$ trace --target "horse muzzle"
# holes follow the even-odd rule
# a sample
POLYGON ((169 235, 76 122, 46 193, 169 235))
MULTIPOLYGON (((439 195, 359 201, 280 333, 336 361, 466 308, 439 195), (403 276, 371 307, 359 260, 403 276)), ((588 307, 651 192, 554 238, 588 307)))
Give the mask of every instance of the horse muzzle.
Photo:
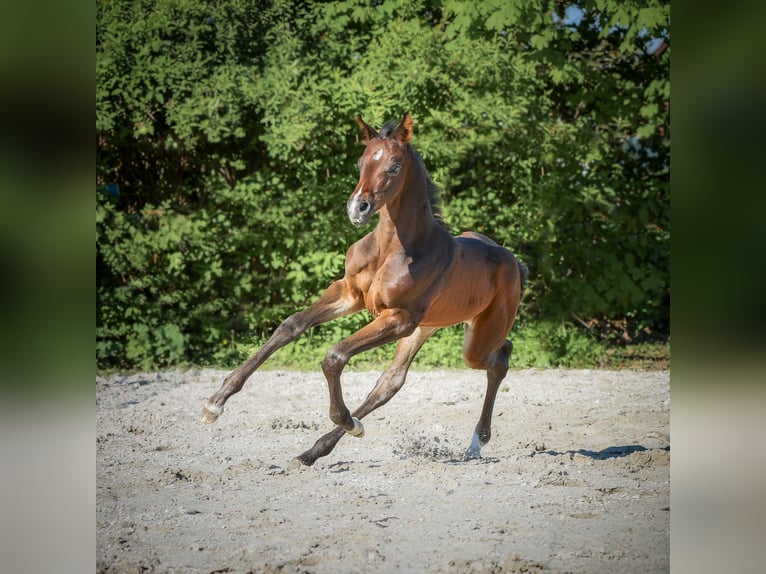
POLYGON ((352 197, 347 204, 347 213, 352 224, 357 227, 361 227, 367 224, 375 211, 374 201, 372 198, 368 199, 364 199, 359 197, 352 197))

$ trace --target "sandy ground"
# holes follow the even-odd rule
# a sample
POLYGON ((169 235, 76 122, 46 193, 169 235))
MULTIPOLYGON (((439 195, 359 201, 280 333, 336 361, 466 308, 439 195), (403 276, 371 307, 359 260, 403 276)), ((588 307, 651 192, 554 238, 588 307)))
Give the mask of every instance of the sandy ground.
MULTIPOLYGON (((227 404, 226 411, 213 426, 197 421, 204 400, 218 388, 226 372, 204 370, 97 378, 97 572, 309 572, 314 573, 407 572, 497 573, 502 572, 667 572, 669 568, 670 476, 669 373, 572 370, 527 370, 510 372, 497 397, 492 441, 484 447, 481 460, 462 461, 479 414, 485 387, 484 373, 474 371, 413 372, 395 399, 365 419, 365 438, 344 437, 333 452, 310 467, 294 467, 290 461, 329 429, 327 388, 321 373, 257 372, 227 404)), ((363 399, 379 373, 345 373, 343 394, 351 408, 363 399)))

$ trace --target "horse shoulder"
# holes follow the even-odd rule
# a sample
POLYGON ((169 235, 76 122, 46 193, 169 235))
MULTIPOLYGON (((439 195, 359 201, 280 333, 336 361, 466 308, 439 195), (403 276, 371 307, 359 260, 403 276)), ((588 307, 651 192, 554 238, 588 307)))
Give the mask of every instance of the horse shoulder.
POLYGON ((345 261, 345 278, 348 284, 363 292, 367 291, 379 266, 378 257, 378 247, 373 233, 369 233, 362 238, 351 245, 347 251, 345 261))
POLYGON ((455 252, 455 244, 450 235, 446 234, 437 240, 433 239, 419 249, 398 249, 387 254, 376 275, 373 287, 387 306, 408 306, 416 300, 419 306, 427 307, 451 267, 455 252))

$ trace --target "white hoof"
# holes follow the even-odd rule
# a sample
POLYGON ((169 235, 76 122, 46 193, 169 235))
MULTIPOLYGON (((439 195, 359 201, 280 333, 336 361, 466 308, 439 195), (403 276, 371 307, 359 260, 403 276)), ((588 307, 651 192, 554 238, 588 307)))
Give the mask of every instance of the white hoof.
POLYGON ((352 417, 354 425, 352 430, 347 430, 346 432, 351 435, 360 438, 364 436, 365 432, 364 428, 361 422, 356 418, 352 417))
POLYGON ((465 451, 464 456, 464 460, 469 460, 480 459, 481 457, 480 450, 469 448, 465 451))
POLYGON ((214 423, 223 411, 223 407, 221 407, 207 403, 203 408, 202 414, 200 418, 201 422, 208 424, 214 423))
POLYGON ((483 445, 479 438, 478 434, 474 433, 471 444, 466 451, 464 455, 465 460, 476 459, 482 458, 480 452, 483 445))

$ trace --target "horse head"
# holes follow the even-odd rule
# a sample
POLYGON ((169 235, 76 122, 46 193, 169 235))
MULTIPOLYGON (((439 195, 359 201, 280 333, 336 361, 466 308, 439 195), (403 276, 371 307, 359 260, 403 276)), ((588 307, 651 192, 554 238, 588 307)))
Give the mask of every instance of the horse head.
POLYGON ((411 155, 406 152, 412 136, 413 121, 411 116, 405 113, 398 125, 388 122, 379 132, 366 123, 359 115, 355 118, 362 132, 366 146, 364 153, 358 160, 359 180, 347 202, 347 213, 352 224, 358 227, 366 225, 374 214, 396 197, 405 186, 408 170, 408 162, 411 155))

